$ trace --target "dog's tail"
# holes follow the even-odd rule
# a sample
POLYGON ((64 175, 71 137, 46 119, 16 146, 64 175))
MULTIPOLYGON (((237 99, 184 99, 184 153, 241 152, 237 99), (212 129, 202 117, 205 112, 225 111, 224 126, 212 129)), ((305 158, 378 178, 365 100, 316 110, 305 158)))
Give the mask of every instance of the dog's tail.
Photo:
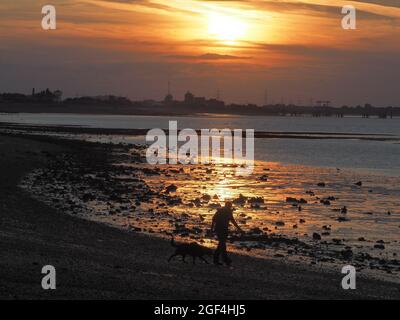
POLYGON ((171 246, 173 247, 177 247, 177 246, 174 240, 174 238, 172 235, 171 240, 171 246))

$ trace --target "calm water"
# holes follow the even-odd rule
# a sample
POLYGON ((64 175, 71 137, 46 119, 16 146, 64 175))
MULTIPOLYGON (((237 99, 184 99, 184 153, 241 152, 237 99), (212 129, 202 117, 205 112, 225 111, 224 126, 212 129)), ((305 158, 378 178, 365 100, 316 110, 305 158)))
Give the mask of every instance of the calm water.
POLYGON ((44 125, 65 125, 84 126, 98 128, 118 128, 129 129, 168 128, 168 121, 173 120, 178 121, 178 128, 190 128, 197 129, 214 127, 217 128, 232 128, 253 129, 257 131, 290 132, 314 132, 337 133, 385 134, 393 134, 400 137, 400 118, 390 119, 377 119, 375 118, 365 119, 357 117, 351 117, 338 119, 333 117, 329 118, 297 117, 235 116, 201 116, 179 117, 157 116, 137 116, 115 115, 93 115, 71 114, 36 114, 21 113, 17 114, 0 114, 0 122, 7 122, 44 125))
MULTIPOLYGON (((99 128, 140 129, 162 128, 167 129, 169 120, 177 120, 179 129, 188 128, 198 129, 209 128, 253 129, 257 131, 262 131, 282 133, 288 132, 309 133, 363 134, 363 140, 356 136, 347 136, 353 139, 340 139, 341 135, 334 139, 257 139, 255 143, 255 159, 264 161, 300 165, 323 167, 349 168, 367 172, 393 176, 400 176, 400 119, 377 119, 373 118, 367 119, 352 117, 339 119, 335 118, 289 117, 212 116, 180 117, 150 116, 89 115, 61 114, 0 114, 0 122, 8 122, 41 125, 79 126, 99 128), (383 139, 387 138, 399 140, 380 141, 372 140, 375 138, 383 139)), ((99 137, 84 135, 83 138, 90 140, 103 140, 115 142, 130 142, 135 143, 144 141, 144 137, 129 137, 125 136, 99 137)))

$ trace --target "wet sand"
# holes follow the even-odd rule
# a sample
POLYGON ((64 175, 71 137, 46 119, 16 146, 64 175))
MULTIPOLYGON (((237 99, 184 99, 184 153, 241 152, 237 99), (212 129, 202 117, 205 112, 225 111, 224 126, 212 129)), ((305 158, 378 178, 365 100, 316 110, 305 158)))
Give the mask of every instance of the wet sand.
POLYGON ((18 187, 22 178, 34 169, 46 167, 54 156, 70 154, 94 163, 106 163, 111 146, 72 141, 68 142, 44 137, 17 137, 9 135, 0 135, 1 202, 0 244, 1 248, 0 271, 0 297, 10 299, 217 299, 400 299, 399 284, 357 277, 357 290, 347 292, 341 288, 341 270, 329 271, 316 266, 296 265, 282 261, 259 259, 241 255, 232 255, 235 266, 233 270, 202 264, 184 264, 177 260, 169 264, 165 261, 173 251, 168 241, 134 232, 126 232, 106 225, 72 216, 36 200, 27 192, 18 187), (47 264, 53 264, 57 270, 57 290, 45 291, 41 289, 41 267, 47 264))

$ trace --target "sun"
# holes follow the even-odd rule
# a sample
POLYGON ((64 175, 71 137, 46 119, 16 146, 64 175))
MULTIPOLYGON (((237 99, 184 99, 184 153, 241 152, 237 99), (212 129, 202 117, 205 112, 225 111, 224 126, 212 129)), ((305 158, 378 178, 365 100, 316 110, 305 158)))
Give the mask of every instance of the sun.
POLYGON ((208 26, 209 32, 212 36, 221 41, 228 42, 234 42, 244 38, 247 28, 247 24, 238 18, 231 16, 224 15, 215 13, 211 13, 208 17, 208 26))

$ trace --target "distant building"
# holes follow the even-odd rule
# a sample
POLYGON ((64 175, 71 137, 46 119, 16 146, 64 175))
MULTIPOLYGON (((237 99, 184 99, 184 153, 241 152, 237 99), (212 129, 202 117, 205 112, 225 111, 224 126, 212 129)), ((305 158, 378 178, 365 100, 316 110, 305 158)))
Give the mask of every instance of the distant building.
POLYGON ((53 92, 48 89, 41 91, 37 93, 35 92, 35 88, 33 88, 32 93, 32 97, 33 101, 40 102, 59 102, 61 101, 62 93, 60 90, 57 90, 53 92))
POLYGON ((166 95, 164 99, 164 103, 167 104, 171 104, 173 102, 173 98, 172 93, 171 95, 170 93, 166 95))
POLYGON ((184 102, 188 104, 193 104, 194 102, 195 97, 192 93, 188 91, 185 95, 184 102))
POLYGON ((205 105, 207 101, 205 97, 194 97, 193 103, 196 105, 201 105, 201 106, 205 105))
POLYGON ((53 92, 54 97, 54 101, 57 102, 61 102, 62 98, 62 91, 58 90, 57 90, 53 92))
POLYGON ((317 106, 322 107, 330 107, 331 103, 331 101, 325 100, 320 100, 316 102, 317 104, 317 106))
POLYGON ((223 101, 216 99, 209 99, 207 102, 207 106, 214 108, 221 108, 225 106, 225 105, 224 101, 223 101))

